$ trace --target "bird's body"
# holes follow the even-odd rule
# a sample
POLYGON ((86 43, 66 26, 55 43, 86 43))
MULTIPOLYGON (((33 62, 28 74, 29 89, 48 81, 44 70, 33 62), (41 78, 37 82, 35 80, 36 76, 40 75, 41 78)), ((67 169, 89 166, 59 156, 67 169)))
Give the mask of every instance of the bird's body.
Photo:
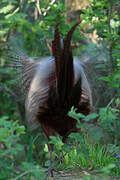
MULTIPOLYGON (((73 32, 79 23, 77 23, 71 28, 66 37, 64 41, 64 45, 62 46, 59 32, 57 24, 54 36, 53 47, 52 45, 53 56, 50 58, 42 58, 44 60, 36 61, 32 58, 22 56, 19 58, 22 65, 22 72, 23 86, 26 91, 26 101, 25 105, 26 111, 26 116, 28 123, 29 127, 33 129, 37 128, 40 123, 42 128, 48 142, 50 140, 50 136, 55 136, 57 133, 63 137, 63 142, 66 142, 68 135, 72 132, 77 132, 79 131, 76 126, 77 121, 71 117, 68 116, 68 113, 73 105, 76 109, 77 107, 77 112, 82 113, 85 115, 89 114, 91 110, 92 100, 91 91, 81 63, 72 56, 72 52, 70 44, 73 32)), ((52 146, 49 145, 50 157, 52 157, 52 146)))
MULTIPOLYGON (((74 70, 74 87, 77 86, 77 82, 78 83, 78 87, 75 91, 72 98, 72 102, 61 105, 60 105, 58 99, 57 101, 56 86, 56 78, 55 61, 54 57, 51 57, 51 58, 37 62, 34 62, 34 71, 35 71, 30 83, 29 90, 27 94, 26 103, 26 115, 28 122, 29 128, 30 126, 33 130, 34 129, 38 126, 39 122, 49 140, 49 136, 55 135, 57 133, 64 137, 70 132, 77 131, 76 126, 76 120, 71 118, 67 116, 69 109, 70 111, 71 106, 76 106, 74 107, 78 108, 78 112, 80 112, 86 115, 90 114, 90 107, 92 103, 91 97, 91 93, 88 82, 84 73, 83 67, 82 66, 78 60, 74 60, 73 64, 74 70), (86 107, 82 107, 82 103, 86 103, 86 107)), ((61 89, 61 93, 62 91, 64 89, 61 89)), ((69 92, 68 90, 68 94, 69 96, 69 92)), ((33 68, 33 63, 32 66, 33 68)))
POLYGON ((26 117, 28 125, 31 129, 36 129, 40 123, 47 140, 49 140, 50 136, 54 135, 59 134, 65 139, 69 133, 73 132, 77 132, 76 124, 76 120, 68 116, 68 113, 73 105, 76 109, 77 107, 77 112, 87 115, 91 112, 92 100, 91 91, 83 68, 79 60, 78 60, 72 56, 72 52, 70 44, 73 32, 79 23, 77 23, 71 28, 66 37, 63 44, 61 46, 61 40, 59 31, 56 25, 52 47, 53 56, 48 58, 49 57, 42 58, 37 61, 33 58, 28 57, 24 55, 19 56, 19 61, 21 65, 22 75, 22 83, 23 87, 26 92, 26 100, 25 105, 26 113, 26 117))

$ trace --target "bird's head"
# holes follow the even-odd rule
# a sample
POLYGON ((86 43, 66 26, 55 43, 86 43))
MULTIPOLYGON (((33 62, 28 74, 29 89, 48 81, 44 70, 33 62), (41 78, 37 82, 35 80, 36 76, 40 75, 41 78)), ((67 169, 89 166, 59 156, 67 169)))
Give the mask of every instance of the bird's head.
MULTIPOLYGON (((52 40, 51 47, 51 52, 54 57, 54 40, 52 40)), ((64 38, 61 38, 60 42, 61 40, 61 47, 63 50, 64 46, 64 38)))

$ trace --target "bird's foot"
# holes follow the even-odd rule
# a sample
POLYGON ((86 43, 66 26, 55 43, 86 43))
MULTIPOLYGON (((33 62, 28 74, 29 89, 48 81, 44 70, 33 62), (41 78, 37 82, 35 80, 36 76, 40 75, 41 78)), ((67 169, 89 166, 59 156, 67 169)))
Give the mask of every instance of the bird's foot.
POLYGON ((53 177, 53 173, 54 171, 57 172, 57 171, 54 166, 53 161, 48 168, 47 173, 48 171, 48 176, 49 174, 52 178, 53 177))
POLYGON ((53 162, 51 163, 50 164, 50 165, 47 170, 46 173, 47 173, 46 176, 49 177, 47 176, 54 177, 53 171, 54 172, 56 172, 60 174, 60 173, 54 166, 53 162))

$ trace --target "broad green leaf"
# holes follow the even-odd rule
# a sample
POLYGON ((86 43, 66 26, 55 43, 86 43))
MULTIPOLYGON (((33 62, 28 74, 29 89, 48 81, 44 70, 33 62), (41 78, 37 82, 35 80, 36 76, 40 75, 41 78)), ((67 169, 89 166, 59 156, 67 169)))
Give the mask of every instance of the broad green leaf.
POLYGON ((7 5, 7 6, 2 8, 1 10, 0 8, 0 14, 4 13, 5 15, 7 13, 15 7, 12 5, 7 5))

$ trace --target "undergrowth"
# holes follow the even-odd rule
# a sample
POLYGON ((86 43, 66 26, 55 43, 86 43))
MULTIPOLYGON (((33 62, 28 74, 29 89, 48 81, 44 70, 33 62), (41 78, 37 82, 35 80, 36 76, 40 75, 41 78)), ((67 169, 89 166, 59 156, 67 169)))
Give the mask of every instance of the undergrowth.
MULTIPOLYGON (((85 170, 89 172, 96 173, 100 173, 107 174, 118 177, 120 176, 120 149, 119 140, 116 141, 117 134, 116 130, 114 127, 118 120, 119 109, 116 110, 110 107, 100 109, 99 114, 91 114, 86 117, 81 114, 77 113, 75 109, 71 107, 71 111, 67 114, 73 117, 79 121, 78 122, 77 127, 81 129, 81 133, 73 133, 69 135, 68 142, 67 144, 63 144, 61 136, 53 137, 52 135, 50 143, 54 144, 53 157, 55 168, 59 170, 70 171, 81 171, 85 170), (97 118, 97 123, 95 124, 88 122, 93 118, 97 118), (114 145, 114 140, 118 143, 114 145), (106 125, 102 126, 104 122, 106 125), (82 123, 78 120, 82 120, 82 123)), ((44 180, 46 168, 42 168, 42 160, 46 166, 49 166, 49 153, 47 145, 45 141, 41 140, 41 133, 34 135, 30 135, 28 138, 28 131, 26 135, 24 126, 19 125, 17 121, 9 121, 8 117, 4 117, 0 119, 0 125, 1 129, 0 134, 0 167, 1 171, 0 178, 2 180, 12 179, 11 180, 23 179, 31 180, 34 176, 34 179, 39 180, 44 180), (43 158, 40 159, 41 155, 43 158), (27 144, 29 140, 29 145, 27 144), (42 143, 40 146, 40 141, 42 143)))

